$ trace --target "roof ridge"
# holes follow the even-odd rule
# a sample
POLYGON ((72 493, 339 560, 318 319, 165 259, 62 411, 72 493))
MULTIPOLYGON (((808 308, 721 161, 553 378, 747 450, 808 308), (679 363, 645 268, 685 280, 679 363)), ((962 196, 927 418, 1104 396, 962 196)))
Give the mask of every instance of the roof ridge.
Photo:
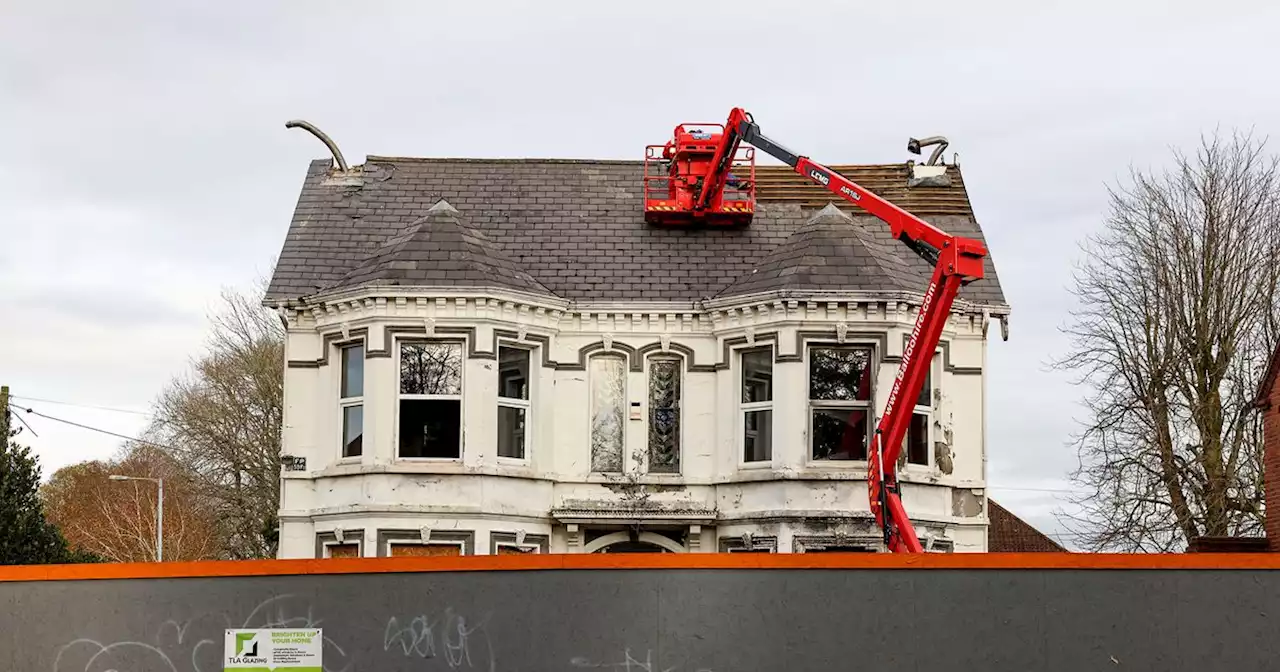
POLYGON ((479 274, 487 282, 497 281, 520 289, 533 289, 553 296, 557 295, 512 259, 501 244, 489 237, 479 228, 465 222, 460 212, 442 197, 423 215, 390 236, 334 284, 335 288, 349 283, 356 285, 378 280, 409 281, 426 280, 426 269, 417 268, 419 263, 424 262, 452 272, 453 276, 464 276, 468 270, 479 274), (422 249, 408 249, 416 243, 421 244, 422 249), (504 272, 515 277, 503 279, 504 272), (448 269, 446 262, 459 267, 448 269), (453 245, 454 250, 447 249, 446 245, 453 245))
MULTIPOLYGON (((364 163, 382 162, 421 163, 430 164, 434 163, 511 164, 520 164, 541 163, 575 165, 618 165, 631 166, 645 163, 643 159, 568 158, 562 157, 464 157, 439 156, 434 157, 367 155, 364 163)), ((880 169, 905 169, 909 163, 904 162, 850 163, 839 162, 823 164, 832 169, 857 169, 861 170, 880 169)), ((789 173, 794 172, 792 168, 784 164, 757 164, 755 168, 789 173)), ((959 171, 959 166, 947 165, 949 169, 953 168, 959 171)))
MULTIPOLYGON (((869 274, 890 284, 891 288, 912 291, 916 290, 911 278, 904 276, 903 261, 863 225, 869 214, 856 219, 842 210, 833 201, 811 216, 764 256, 754 268, 736 278, 714 294, 713 298, 758 291, 750 285, 760 282, 769 283, 771 289, 825 284, 826 280, 816 280, 812 277, 827 275, 827 259, 832 256, 828 248, 846 248, 845 260, 855 257, 865 258, 876 268, 869 274), (837 226, 844 235, 835 235, 837 226), (864 254, 857 254, 855 247, 860 248, 864 254)), ((868 275, 865 263, 863 268, 854 269, 860 275, 868 275)))

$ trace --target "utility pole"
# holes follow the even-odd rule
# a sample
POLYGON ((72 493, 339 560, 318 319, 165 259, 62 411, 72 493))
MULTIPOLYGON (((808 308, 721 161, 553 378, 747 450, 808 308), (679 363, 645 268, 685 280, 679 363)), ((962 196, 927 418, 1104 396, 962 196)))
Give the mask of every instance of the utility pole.
POLYGON ((0 446, 7 445, 9 433, 9 403, 10 395, 8 386, 0 386, 0 446))

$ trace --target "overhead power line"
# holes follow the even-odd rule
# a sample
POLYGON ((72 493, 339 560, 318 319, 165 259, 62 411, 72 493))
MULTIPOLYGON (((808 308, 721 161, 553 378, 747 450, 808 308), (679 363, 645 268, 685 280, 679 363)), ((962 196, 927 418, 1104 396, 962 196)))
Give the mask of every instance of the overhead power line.
POLYGON ((9 406, 11 410, 20 411, 56 422, 107 435, 126 440, 167 450, 174 450, 169 446, 91 426, 41 413, 30 408, 22 408, 11 403, 9 406))
POLYGON ((45 403, 83 408, 102 410, 121 413, 135 414, 144 416, 149 415, 147 412, 115 407, 54 400, 15 395, 11 395, 11 399, 18 399, 31 402, 45 403))

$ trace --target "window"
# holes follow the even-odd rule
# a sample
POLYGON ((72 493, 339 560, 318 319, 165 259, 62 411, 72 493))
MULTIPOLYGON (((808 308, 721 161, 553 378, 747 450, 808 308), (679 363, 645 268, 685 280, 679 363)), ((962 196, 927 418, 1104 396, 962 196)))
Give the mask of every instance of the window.
POLYGON ((497 410, 498 444, 497 449, 499 457, 522 459, 526 458, 527 423, 530 406, 530 350, 516 347, 499 346, 498 406, 497 410))
POLYGON ((540 547, 536 545, 522 545, 506 542, 500 542, 495 544, 496 555, 515 555, 540 554, 540 547))
POLYGON ((810 350, 809 386, 811 455, 814 460, 866 460, 871 435, 872 353, 870 347, 815 347, 810 350))
POLYGON ((391 557, 427 557, 450 556, 460 556, 464 554, 464 546, 463 542, 447 541, 438 542, 434 541, 425 543, 419 542, 400 542, 388 542, 387 555, 391 557))
POLYGON ((806 553, 875 553, 877 549, 862 545, 825 545, 812 548, 806 547, 803 552, 806 553))
POLYGON ((324 543, 325 557, 330 558, 353 558, 360 557, 360 547, 358 543, 324 543))
POLYGON ((681 428, 680 420, 681 394, 681 360, 673 357, 650 358, 649 371, 648 471, 660 473, 680 473, 681 428))
POLYGON ((760 537, 752 535, 743 535, 741 536, 728 536, 720 538, 720 551, 730 553, 777 553, 777 538, 773 536, 760 537))
POLYGON ((932 415, 933 389, 933 373, 932 366, 926 372, 926 377, 917 400, 905 438, 904 450, 908 464, 923 465, 927 466, 929 462, 930 431, 932 415))
POLYGON ((844 535, 838 533, 831 535, 805 536, 796 536, 793 540, 793 550, 798 553, 875 553, 882 551, 882 544, 880 540, 874 537, 866 537, 859 535, 844 535))
POLYGON ((461 445, 462 343, 435 342, 429 343, 405 342, 400 344, 399 353, 400 386, 399 395, 399 458, 446 458, 457 459, 461 457, 461 445))
POLYGON ((741 386, 741 398, 740 407, 743 420, 743 461, 748 463, 772 461, 771 441, 772 437, 772 351, 768 349, 743 351, 740 356, 741 386))
POLYGON ((626 412, 626 360, 618 356, 597 356, 592 358, 589 372, 591 392, 591 467, 593 472, 621 472, 626 412))
POLYGON ((343 439, 342 458, 362 456, 363 416, 363 404, 364 344, 341 347, 340 404, 342 416, 342 433, 343 439))

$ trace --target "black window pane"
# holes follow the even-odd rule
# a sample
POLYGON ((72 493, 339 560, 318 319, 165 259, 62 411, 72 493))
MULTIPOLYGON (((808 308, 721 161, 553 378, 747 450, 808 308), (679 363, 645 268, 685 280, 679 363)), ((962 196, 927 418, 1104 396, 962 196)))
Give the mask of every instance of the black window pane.
POLYGON ((810 399, 819 400, 870 400, 871 386, 870 348, 815 348, 810 351, 811 356, 810 373, 810 399))
POLYGON ((406 458, 460 458, 460 400, 400 400, 399 455, 406 458))
POLYGON ((865 409, 813 409, 811 426, 813 458, 817 460, 865 460, 867 456, 868 427, 867 422, 867 413, 865 409))
POLYGON ((341 364, 342 368, 341 377, 341 397, 346 398, 360 397, 363 393, 364 351, 363 345, 348 346, 341 349, 342 359, 341 364))
POLYGON ((928 434, 929 416, 925 414, 913 414, 908 430, 906 451, 909 464, 928 465, 928 434))
POLYGON ((771 461, 771 440, 772 436, 771 409, 744 412, 744 462, 771 461))
POLYGON ((933 403, 932 394, 932 390, 931 371, 926 371, 925 379, 917 399, 917 406, 931 407, 933 403))
POLYGON ((742 403, 771 401, 772 397, 772 352, 768 350, 750 351, 742 353, 742 403))
POLYGON ((419 395, 456 395, 461 393, 462 348, 460 344, 452 343, 403 343, 400 349, 400 363, 401 393, 419 395))
POLYGON ((649 436, 649 470, 655 472, 677 473, 679 469, 681 380, 679 362, 672 360, 655 360, 650 363, 649 396, 650 409, 649 436))
POLYGON ((520 399, 525 400, 529 399, 530 351, 525 349, 506 347, 499 347, 499 396, 505 398, 520 399))
POLYGON ((525 457, 526 410, 521 408, 498 406, 498 455, 502 457, 522 459, 525 457))
POLYGON ((363 415, 363 408, 359 405, 343 407, 343 434, 344 438, 343 457, 353 457, 362 455, 363 415))

